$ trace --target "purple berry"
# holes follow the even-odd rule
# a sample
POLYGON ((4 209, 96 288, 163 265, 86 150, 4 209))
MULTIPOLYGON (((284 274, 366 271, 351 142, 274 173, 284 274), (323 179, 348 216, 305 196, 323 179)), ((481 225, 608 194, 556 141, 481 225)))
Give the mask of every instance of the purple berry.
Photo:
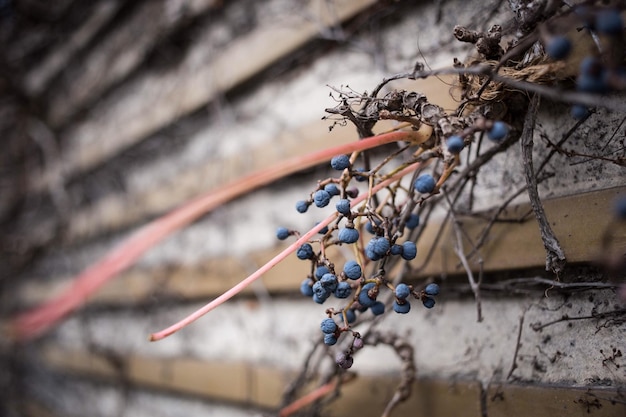
POLYGON ((494 121, 492 128, 488 131, 487 135, 489 139, 493 141, 498 142, 504 139, 509 133, 509 129, 508 125, 501 121, 494 121))
POLYGON ((349 297, 351 293, 351 287, 348 282, 343 281, 338 283, 337 287, 334 292, 335 296, 340 299, 344 299, 349 297))
POLYGON ((456 135, 451 135, 446 141, 446 145, 449 151, 454 154, 457 154, 461 152, 465 145, 464 141, 460 136, 456 135))
POLYGON ((343 352, 341 352, 336 355, 336 361, 337 365, 343 369, 350 369, 353 364, 353 357, 343 352))
POLYGON ((320 327, 322 332, 326 334, 334 334, 337 329, 337 325, 336 324, 332 318, 326 318, 321 322, 320 327))
POLYGON ((325 334, 324 337, 324 343, 329 346, 335 345, 337 343, 337 339, 334 334, 325 334))
POLYGON ((288 229, 284 227, 278 227, 276 231, 276 235, 279 240, 284 240, 288 238, 290 234, 288 229))
POLYGON ((352 345, 353 349, 358 350, 363 348, 364 347, 364 343, 363 339, 359 337, 354 339, 352 345))
POLYGON ((346 199, 340 199, 335 205, 337 212, 345 216, 347 216, 351 213, 350 200, 346 199))
POLYGON ((409 286, 403 283, 401 283, 396 286, 395 291, 395 296, 399 299, 403 300, 407 298, 411 294, 411 290, 409 286))
POLYGON ((296 203, 296 210, 300 213, 304 213, 308 210, 309 204, 309 203, 303 200, 301 200, 296 203))
POLYGON ((433 298, 429 297, 423 297, 422 300, 423 306, 429 309, 433 308, 435 304, 435 300, 433 298))
POLYGON ((429 283, 424 290, 425 293, 430 296, 435 296, 439 294, 440 290, 439 286, 435 283, 429 283))
POLYGON ((349 244, 357 242, 359 238, 359 233, 356 229, 347 227, 340 229, 340 230, 338 234, 338 238, 341 242, 349 244))
POLYGON ((395 312, 401 314, 405 314, 409 312, 411 307, 410 303, 408 301, 404 301, 401 305, 396 299, 393 304, 393 308, 395 312))
POLYGON ((415 243, 411 241, 405 241, 402 245, 403 250, 401 255, 403 259, 407 260, 411 260, 415 258, 417 254, 417 249, 415 243))
POLYGON ((370 308, 373 314, 376 315, 380 315, 384 314, 385 308, 385 304, 379 301, 376 301, 370 308))
POLYGON ((436 183, 432 175, 428 174, 422 174, 416 179, 414 183, 414 187, 419 193, 426 194, 433 192, 436 185, 436 183))
POLYGON ((350 160, 348 155, 337 155, 331 159, 331 167, 336 170, 343 170, 349 167, 350 167, 350 160))
POLYGON ((568 38, 563 36, 554 36, 546 42, 545 47, 546 52, 552 59, 557 60, 561 60, 566 58, 569 54, 572 48, 572 44, 568 38))
POLYGON ((353 260, 349 260, 344 264, 343 271, 347 278, 354 280, 361 278, 362 274, 362 270, 360 265, 355 261, 353 260))
POLYGON ((310 259, 314 257, 314 254, 312 246, 308 243, 304 243, 297 251, 296 254, 299 259, 304 260, 310 259))
POLYGON ((323 190, 319 190, 315 192, 313 196, 313 200, 316 206, 321 208, 326 206, 330 203, 331 196, 327 191, 323 190))

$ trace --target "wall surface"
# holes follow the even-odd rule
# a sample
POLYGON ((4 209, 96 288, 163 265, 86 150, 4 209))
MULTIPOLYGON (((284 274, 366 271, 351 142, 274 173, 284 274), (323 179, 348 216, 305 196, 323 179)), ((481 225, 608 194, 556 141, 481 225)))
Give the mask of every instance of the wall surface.
MULTIPOLYGON (((502 48, 513 39, 549 40, 545 33, 578 36, 570 61, 594 51, 593 35, 579 35, 568 7, 559 8, 560 21, 550 9, 524 21, 539 1, 400 1, 166 0, 78 2, 67 0, 51 6, 29 1, 0 2, 0 126, 6 149, 0 157, 2 248, 3 391, 0 414, 10 416, 225 416, 292 415, 287 405, 314 392, 320 400, 297 411, 300 415, 382 415, 396 396, 412 392, 391 415, 464 416, 586 415, 617 416, 626 413, 626 298, 624 294, 626 221, 615 214, 615 204, 626 196, 624 82, 608 95, 575 95, 573 61, 563 65, 546 58, 539 44, 537 67, 510 67, 511 88, 490 103, 479 102, 488 116, 500 114, 511 128, 510 138, 499 144, 472 130, 442 192, 415 205, 423 224, 401 238, 417 241, 417 258, 387 267, 388 279, 421 288, 434 281, 442 288, 433 309, 423 309, 417 299, 408 315, 392 313, 390 292, 380 293, 388 312, 378 318, 366 310, 353 327, 366 340, 349 372, 339 372, 334 356, 349 349, 352 337, 343 337, 336 346, 324 346, 319 328, 327 308, 343 306, 336 299, 322 306, 300 295, 300 284, 312 267, 292 254, 235 298, 164 340, 149 343, 147 336, 178 321, 238 283, 296 240, 277 241, 276 230, 280 226, 303 233, 334 211, 334 203, 299 214, 293 206, 317 189, 319 180, 340 177, 325 159, 312 164, 301 158, 287 175, 263 181, 262 171, 327 148, 356 142, 360 136, 352 123, 326 115, 346 97, 372 91, 385 77, 413 71, 419 61, 428 69, 453 68, 454 60, 482 59, 472 44, 454 39, 456 24, 483 33, 496 24, 503 26, 502 48), (19 340, 16 315, 73 290, 80 303, 56 324, 27 340, 19 340), (143 253, 144 241, 154 238, 150 222, 193 200, 205 207, 143 253), (116 270, 101 288, 71 287, 74 278, 128 240, 135 243, 116 253, 103 270, 116 270), (546 268, 545 230, 557 238, 568 262, 560 268, 546 268), (237 191, 242 178, 259 182, 251 189, 213 207, 196 197, 237 191), (572 101, 595 105, 589 117, 577 122, 569 115, 572 101), (524 137, 531 99, 539 91, 534 131, 524 137), (545 212, 548 227, 536 221, 536 201, 545 212), (468 184, 453 202, 448 199, 465 177, 468 184), (528 171, 537 182, 537 198, 531 198, 528 171), (519 22, 536 22, 529 30, 519 22)), ((461 103, 458 73, 446 71, 433 77, 406 77, 385 84, 378 97, 397 90, 418 91, 452 116, 461 103)), ((443 145, 442 128, 436 124, 434 138, 439 159, 423 169, 440 177, 453 158, 443 145)), ((326 254, 338 268, 358 253, 347 245, 333 245, 326 254)), ((407 143, 385 144, 368 153, 374 167, 407 143)), ((624 34, 595 39, 615 50, 623 66, 624 34)), ((411 174, 393 192, 411 201, 411 174)), ((415 145, 392 162, 398 166, 423 152, 415 145)), ((375 134, 393 128, 405 119, 377 122, 375 134)), ((60 310, 50 309, 39 317, 44 323, 60 310)), ((368 182, 357 184, 362 196, 368 193, 368 182)))

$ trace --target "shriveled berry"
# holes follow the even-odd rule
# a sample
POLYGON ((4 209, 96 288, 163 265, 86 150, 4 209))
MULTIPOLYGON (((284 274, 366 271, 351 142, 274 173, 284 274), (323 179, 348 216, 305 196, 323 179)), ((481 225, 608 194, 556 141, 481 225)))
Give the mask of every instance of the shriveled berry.
POLYGON ((359 189, 355 187, 356 188, 350 188, 346 190, 346 195, 351 198, 356 198, 359 194, 359 189))
POLYGON ((309 297, 313 296, 314 294, 312 287, 313 283, 311 279, 308 278, 301 282, 300 290, 303 295, 309 297))
POLYGON ((296 202, 296 210, 300 213, 304 213, 308 210, 309 204, 307 201, 301 200, 296 202))
POLYGON ((324 190, 330 194, 331 196, 335 196, 340 195, 340 191, 336 184, 332 183, 328 183, 324 188, 324 190))
POLYGON ((384 314, 385 308, 385 304, 379 301, 376 301, 370 308, 373 314, 376 315, 380 315, 384 314))
POLYGON ((313 200, 316 206, 322 208, 320 207, 325 207, 329 204, 331 197, 331 196, 327 191, 323 190, 319 190, 315 192, 313 196, 313 200))
POLYGON ((423 306, 429 309, 434 307, 435 303, 435 301, 433 298, 429 297, 423 297, 422 300, 423 306))
POLYGON ((343 170, 349 167, 350 167, 350 160, 348 155, 337 155, 331 159, 331 167, 336 170, 343 170))
POLYGON ((351 293, 351 287, 348 282, 343 281, 338 283, 337 287, 334 292, 334 294, 337 298, 344 299, 349 297, 351 293))
POLYGON ((343 352, 339 352, 336 356, 335 360, 336 360, 337 365, 343 369, 350 369, 353 364, 353 358, 351 355, 347 355, 343 352))
POLYGON ((383 237, 375 237, 370 240, 366 246, 366 252, 369 251, 380 257, 384 256, 390 248, 389 240, 383 237))
POLYGON ((425 194, 433 192, 436 185, 436 183, 432 175, 428 174, 422 174, 415 180, 414 184, 414 188, 420 193, 425 194))
POLYGON ((314 293, 312 298, 314 302, 319 303, 317 304, 322 304, 330 297, 328 296, 321 297, 317 295, 319 294, 314 293))
POLYGON ((357 262, 353 260, 349 260, 344 264, 343 271, 347 278, 354 280, 355 280, 359 279, 362 275, 362 271, 361 267, 357 262))
POLYGON ((338 283, 337 277, 333 274, 332 273, 328 273, 323 275, 323 276, 319 281, 324 288, 330 292, 334 292, 337 289, 338 283))
POLYGON ((315 274, 315 276, 318 280, 322 278, 325 274, 330 273, 330 270, 324 265, 319 265, 315 270, 314 276, 315 274))
POLYGON ((308 243, 304 243, 297 251, 296 254, 299 259, 304 260, 310 259, 314 257, 314 254, 312 246, 308 243))
POLYGON ((395 291, 395 296, 399 299, 403 300, 407 298, 411 293, 410 287, 403 283, 401 283, 396 286, 395 291))
POLYGON ((420 219, 419 215, 415 213, 411 213, 406 221, 405 226, 409 229, 414 229, 418 227, 420 223, 420 219))
POLYGON ((415 243, 411 241, 406 241, 402 243, 403 250, 401 255, 403 259, 407 260, 411 260, 415 258, 417 254, 417 249, 415 243))
POLYGON ((393 308, 395 312, 401 314, 405 314, 409 312, 411 307, 410 303, 408 301, 404 301, 401 305, 396 299, 393 304, 393 308))
POLYGON ((487 133, 488 138, 493 141, 498 142, 502 140, 507 136, 509 132, 509 128, 507 124, 501 121, 495 121, 491 129, 487 133))
POLYGON ((329 346, 335 345, 337 343, 337 339, 334 334, 325 334, 324 337, 324 343, 329 346))
POLYGON ((598 32, 610 35, 618 35, 622 32, 624 25, 620 15, 619 10, 615 9, 610 8, 601 10, 596 14, 595 23, 595 27, 598 32))
POLYGON ((338 237, 339 241, 349 244, 357 242, 359 238, 359 233, 357 229, 351 228, 346 227, 339 230, 338 237))
POLYGON ((354 339, 352 344, 352 348, 356 350, 362 349, 364 346, 364 342, 362 338, 359 337, 354 339))
POLYGON ((446 141, 446 145, 449 151, 454 154, 457 154, 461 152, 465 145, 464 141, 460 136, 456 135, 451 135, 446 141))
POLYGON ((326 300, 330 295, 330 291, 325 287, 324 287, 320 281, 316 281, 312 286, 313 295, 318 297, 317 298, 321 300, 326 300))
POLYGON ((276 235, 279 240, 284 240, 288 238, 290 233, 288 229, 284 227, 278 227, 276 231, 276 235))
POLYGON ((566 58, 569 54, 572 48, 571 41, 567 37, 558 35, 551 38, 546 42, 545 47, 546 52, 552 59, 557 60, 561 60, 566 58))
POLYGON ((337 212, 345 216, 348 216, 351 212, 350 204, 350 200, 346 199, 340 199, 335 205, 337 212))
POLYGON ((326 318, 321 322, 320 327, 322 332, 326 334, 332 334, 337 330, 337 326, 333 319, 331 318, 326 318))
POLYGON ((439 294, 440 290, 438 284, 434 283, 429 283, 424 290, 425 293, 430 296, 435 296, 439 294))
POLYGON ((358 300, 361 305, 362 306, 366 308, 370 307, 376 302, 376 298, 371 298, 369 294, 368 295, 369 291, 374 289, 375 285, 374 283, 368 283, 363 286, 361 292, 359 293, 358 300))

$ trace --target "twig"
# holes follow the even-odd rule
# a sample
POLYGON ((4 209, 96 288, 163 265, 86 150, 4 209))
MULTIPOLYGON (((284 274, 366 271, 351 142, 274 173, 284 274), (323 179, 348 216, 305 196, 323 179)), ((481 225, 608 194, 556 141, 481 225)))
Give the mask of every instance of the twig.
POLYGON ((587 316, 581 316, 571 317, 567 315, 563 315, 558 319, 548 322, 544 324, 540 323, 533 323, 530 327, 535 331, 539 331, 547 327, 561 322, 592 319, 602 319, 610 317, 625 315, 626 313, 626 309, 619 309, 603 313, 593 313, 587 316))
POLYGON ((515 348, 513 357, 513 361, 510 369, 505 380, 509 380, 517 367, 517 359, 519 350, 521 343, 521 338, 523 327, 524 320, 525 316, 525 311, 520 317, 519 321, 519 325, 515 348))
POLYGON ((542 204, 541 203, 537 187, 537 181, 533 167, 532 153, 533 147, 533 137, 539 98, 535 95, 531 100, 524 124, 524 128, 521 136, 522 154, 526 183, 531 205, 539 225, 541 236, 546 253, 546 270, 551 271, 558 275, 562 270, 565 264, 565 256, 561 247, 549 224, 542 204))

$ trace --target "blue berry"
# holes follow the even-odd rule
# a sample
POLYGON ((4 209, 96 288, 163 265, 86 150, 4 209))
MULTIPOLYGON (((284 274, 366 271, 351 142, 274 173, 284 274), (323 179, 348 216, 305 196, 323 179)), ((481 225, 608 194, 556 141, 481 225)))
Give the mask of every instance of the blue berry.
POLYGON ((371 234, 375 234, 376 230, 374 225, 376 225, 376 227, 379 227, 381 223, 381 221, 377 219, 375 219, 373 224, 371 221, 368 221, 365 225, 365 229, 371 234))
MULTIPOLYGON (((348 323, 352 323, 357 320, 355 319, 357 318, 356 313, 353 309, 349 309, 347 310, 346 311, 346 316, 348 323)), ((342 322, 343 322, 343 314, 342 314, 339 316, 342 322)))
POLYGON ((315 192, 313 196, 313 200, 316 206, 321 208, 326 206, 330 203, 331 196, 327 191, 323 190, 319 190, 315 192))
POLYGON ((457 154, 461 152, 465 145, 464 141, 460 136, 456 135, 451 135, 446 141, 446 145, 449 151, 454 154, 457 154))
POLYGON ((335 205, 337 212, 345 216, 348 216, 351 212, 350 204, 350 200, 346 199, 340 199, 335 205))
MULTIPOLYGON (((368 176, 364 175, 354 174, 354 179, 358 182, 363 182, 368 180, 368 176)), ((355 171, 359 172, 366 172, 364 168, 360 168, 355 171)))
POLYGON ((376 298, 372 299, 368 294, 369 290, 371 290, 375 287, 375 283, 368 283, 363 286, 361 291, 359 294, 358 298, 359 304, 363 307, 368 308, 372 306, 376 301, 376 298))
POLYGON ((393 244, 390 249, 391 256, 392 255, 401 255, 403 251, 403 249, 402 245, 397 244, 393 244))
POLYGON ((362 270, 360 265, 355 261, 353 260, 349 260, 344 264, 343 271, 347 278, 354 280, 361 278, 362 274, 362 270))
POLYGON ((390 248, 389 240, 383 237, 373 237, 368 243, 365 250, 371 250, 375 254, 381 257, 385 255, 390 248))
POLYGON ((614 212, 617 218, 624 220, 626 220, 626 195, 623 195, 618 197, 615 201, 614 206, 614 212))
POLYGON ((276 235, 279 240, 284 240, 288 238, 290 233, 288 229, 284 227, 278 227, 276 231, 276 235))
POLYGON ((385 307, 384 303, 377 301, 370 307, 370 308, 373 314, 376 315, 380 315, 384 314, 385 308, 385 307))
POLYGON ((429 297, 423 297, 422 300, 423 306, 429 309, 434 307, 435 303, 435 301, 433 298, 429 297))
POLYGON ((330 271, 325 265, 321 265, 317 267, 314 274, 315 276, 318 280, 322 278, 325 274, 330 273, 330 271))
POLYGON ((596 93, 605 93, 609 91, 609 82, 608 84, 609 73, 599 59, 592 56, 588 56, 581 61, 579 74, 576 81, 576 87, 578 91, 596 93))
POLYGON ((296 254, 299 259, 304 260, 310 259, 314 257, 314 254, 312 246, 308 243, 304 243, 297 251, 296 254))
POLYGON ((419 215, 415 213, 411 213, 407 220, 406 221, 405 226, 409 229, 414 229, 418 227, 420 223, 420 219, 419 215))
POLYGON ((318 294, 314 293, 312 298, 314 302, 318 303, 319 304, 323 304, 329 297, 330 296, 320 297, 318 294))
POLYGON ((438 284, 434 283, 429 283, 424 290, 425 293, 430 296, 435 296, 439 294, 440 290, 438 284))
POLYGON ((597 13, 595 21, 595 27, 598 32, 611 35, 617 35, 621 34, 624 25, 620 15, 619 11, 615 9, 603 9, 597 13))
POLYGON ((408 301, 404 301, 401 305, 396 299, 393 304, 393 308, 395 312, 401 314, 405 314, 409 312, 411 307, 410 303, 408 301))
POLYGON ((501 121, 495 121, 491 129, 487 133, 488 138, 493 141, 498 142, 502 140, 507 136, 509 132, 509 128, 507 124, 501 121))
POLYGON ((330 294, 329 290, 325 287, 324 287, 320 281, 316 281, 312 286, 313 295, 318 297, 318 298, 323 300, 327 299, 330 295, 330 294))
MULTIPOLYGON (((328 230, 328 226, 326 226, 321 229, 320 229, 318 233, 323 235, 327 233, 328 233, 329 229, 328 230)), ((317 222, 316 225, 320 223, 318 222, 317 222)))
POLYGON ((328 183, 324 188, 324 190, 330 194, 331 196, 335 196, 340 195, 340 191, 336 184, 332 183, 328 183))
POLYGON ((350 167, 350 160, 348 155, 337 155, 331 159, 331 167, 336 170, 343 170, 349 167, 350 167))
POLYGON ((568 38, 564 36, 554 36, 546 42, 545 47, 546 52, 552 59, 557 60, 561 60, 566 58, 569 54, 572 48, 572 44, 568 38))
POLYGON ((345 228, 340 229, 338 236, 339 241, 349 244, 357 242, 359 238, 359 233, 356 229, 347 227, 345 228))
POLYGON ((344 299, 349 297, 351 293, 351 288, 350 286, 347 282, 343 281, 338 283, 337 287, 334 292, 335 297, 339 298, 340 299, 344 299))
POLYGON ((312 287, 312 283, 311 279, 308 278, 301 282, 300 290, 303 295, 309 297, 313 296, 314 294, 312 287))
POLYGON ((328 273, 323 276, 319 282, 321 283, 322 287, 323 287, 329 292, 333 292, 337 289, 338 283, 337 277, 333 274, 332 273, 328 273))
POLYGON ((395 291, 395 296, 399 299, 403 300, 407 298, 411 294, 411 290, 409 286, 403 283, 401 283, 396 286, 395 291))
POLYGON ((589 110, 586 106, 578 104, 573 104, 570 110, 570 114, 573 119, 577 120, 581 120, 589 116, 590 115, 590 111, 589 110))
POLYGON ((418 192, 423 194, 428 193, 433 193, 436 183, 432 175, 428 174, 422 174, 416 179, 414 183, 414 187, 418 192))
POLYGON ((337 326, 333 319, 331 318, 326 318, 321 322, 320 327, 322 332, 326 334, 333 334, 337 330, 337 326))
POLYGON ((407 260, 411 260, 415 258, 417 254, 417 249, 415 243, 411 241, 406 241, 402 244, 403 250, 403 251, 401 255, 403 259, 407 260))
POLYGON ((335 345, 337 343, 337 339, 334 334, 325 334, 324 337, 324 343, 329 346, 335 345))
POLYGON ((300 213, 304 213, 308 210, 309 204, 309 203, 303 200, 301 200, 296 203, 296 210, 300 213))

